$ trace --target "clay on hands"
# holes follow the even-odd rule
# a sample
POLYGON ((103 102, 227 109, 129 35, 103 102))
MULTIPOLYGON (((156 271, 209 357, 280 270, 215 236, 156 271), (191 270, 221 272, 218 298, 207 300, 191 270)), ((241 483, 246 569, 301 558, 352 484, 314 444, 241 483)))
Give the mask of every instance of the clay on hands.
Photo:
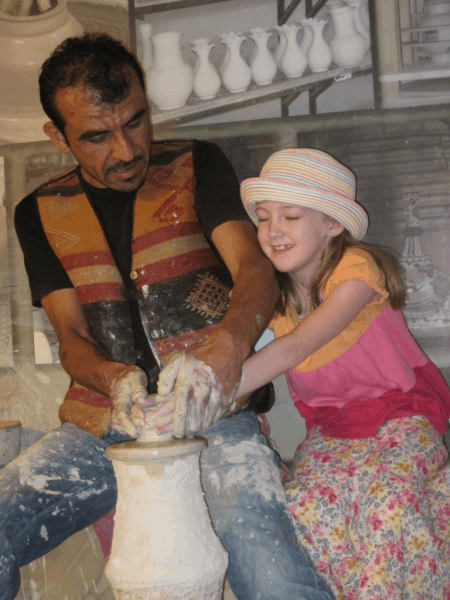
POLYGON ((173 394, 173 399, 156 411, 152 417, 153 422, 158 427, 163 427, 173 415, 173 433, 176 438, 191 437, 220 419, 229 409, 235 394, 239 386, 239 381, 228 394, 224 393, 223 386, 210 366, 192 356, 188 353, 180 353, 173 357, 159 375, 158 386, 158 397, 173 394))
POLYGON ((112 428, 122 433, 126 433, 132 437, 136 437, 137 432, 136 427, 133 421, 144 418, 144 413, 140 407, 156 401, 149 397, 147 390, 147 377, 144 371, 138 367, 134 367, 133 371, 128 371, 122 376, 113 381, 111 388, 110 397, 113 403, 112 420, 112 428))

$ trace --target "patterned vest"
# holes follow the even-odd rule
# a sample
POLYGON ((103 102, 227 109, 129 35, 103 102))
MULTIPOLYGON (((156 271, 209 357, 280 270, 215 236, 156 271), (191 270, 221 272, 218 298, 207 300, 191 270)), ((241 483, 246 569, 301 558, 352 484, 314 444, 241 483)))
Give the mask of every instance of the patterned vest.
MULTIPOLYGON (((203 234, 195 211, 192 143, 184 142, 153 142, 151 164, 146 181, 139 190, 135 201, 132 243, 132 269, 130 277, 134 284, 142 322, 147 338, 160 366, 164 365, 174 353, 205 339, 224 315, 228 302, 231 282, 227 269, 218 261, 203 234)), ((116 361, 134 364, 136 355, 126 288, 113 258, 101 226, 82 188, 76 171, 71 169, 41 186, 37 192, 37 200, 43 226, 50 244, 72 281, 95 339, 116 361)), ((111 402, 109 398, 72 381, 59 412, 60 421, 69 421, 99 437, 104 436, 110 426, 111 402)))

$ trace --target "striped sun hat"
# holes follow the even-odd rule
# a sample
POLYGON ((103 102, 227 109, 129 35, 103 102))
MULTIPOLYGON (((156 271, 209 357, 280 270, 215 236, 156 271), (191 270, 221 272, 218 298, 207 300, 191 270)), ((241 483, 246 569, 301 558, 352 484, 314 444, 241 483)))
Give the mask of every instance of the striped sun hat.
POLYGON ((246 179, 241 184, 241 194, 244 206, 252 221, 257 224, 258 220, 255 210, 259 202, 271 201, 294 204, 320 211, 332 217, 344 225, 354 238, 358 240, 364 237, 368 228, 368 216, 365 210, 355 201, 356 181, 354 174, 346 167, 330 155, 320 150, 307 148, 294 148, 277 151, 266 161, 261 171, 260 177, 246 179))

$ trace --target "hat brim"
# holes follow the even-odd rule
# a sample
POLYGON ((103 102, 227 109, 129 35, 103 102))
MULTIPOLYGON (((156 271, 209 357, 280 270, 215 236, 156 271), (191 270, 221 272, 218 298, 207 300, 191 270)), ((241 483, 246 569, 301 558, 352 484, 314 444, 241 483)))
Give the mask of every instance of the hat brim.
POLYGON ((358 240, 362 239, 368 231, 368 216, 365 210, 356 202, 338 194, 332 194, 319 188, 296 184, 282 177, 271 177, 265 176, 245 179, 241 184, 241 195, 244 207, 254 224, 257 225, 258 221, 256 210, 258 204, 265 201, 293 204, 316 210, 328 215, 342 223, 354 238, 358 240))

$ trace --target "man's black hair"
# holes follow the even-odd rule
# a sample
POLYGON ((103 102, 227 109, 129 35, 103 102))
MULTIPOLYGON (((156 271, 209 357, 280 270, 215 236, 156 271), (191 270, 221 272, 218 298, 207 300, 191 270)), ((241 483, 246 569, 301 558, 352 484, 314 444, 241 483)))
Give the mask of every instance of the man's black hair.
POLYGON ((48 117, 58 128, 63 134, 65 124, 56 107, 55 100, 56 94, 60 89, 82 85, 94 104, 117 104, 121 102, 128 96, 131 85, 130 68, 135 72, 145 92, 145 82, 143 72, 135 57, 118 41, 106 34, 100 33, 84 33, 83 35, 65 39, 42 65, 39 78, 40 99, 43 108, 48 117))

